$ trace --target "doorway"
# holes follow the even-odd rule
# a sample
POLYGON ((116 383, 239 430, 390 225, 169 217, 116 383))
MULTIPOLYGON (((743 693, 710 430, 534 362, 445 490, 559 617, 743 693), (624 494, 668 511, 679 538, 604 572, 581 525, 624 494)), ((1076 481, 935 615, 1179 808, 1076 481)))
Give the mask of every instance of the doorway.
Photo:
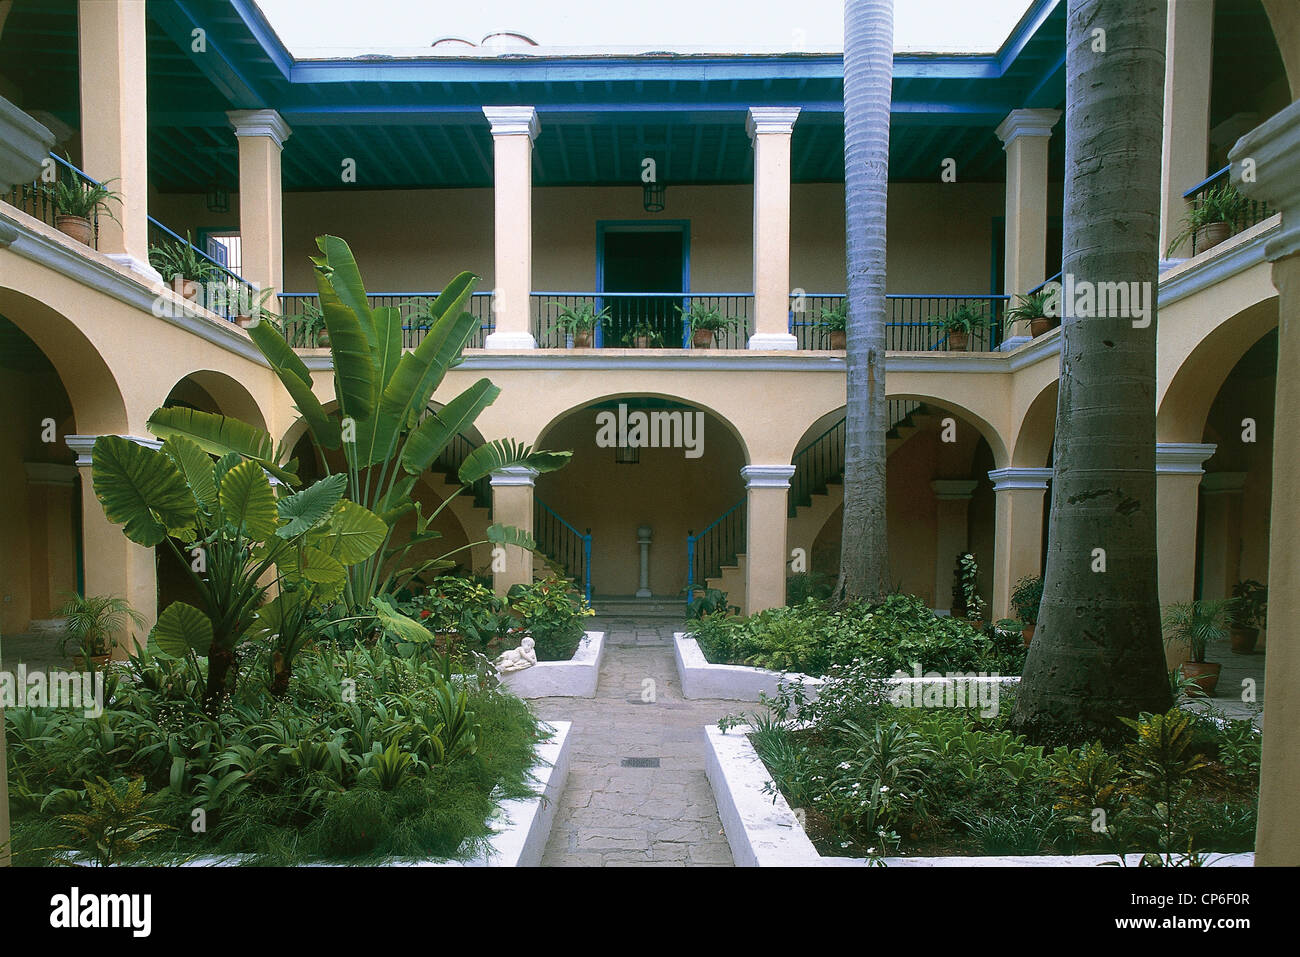
POLYGON ((676 307, 683 305, 682 293, 689 292, 689 221, 657 222, 597 222, 597 288, 600 308, 609 308, 609 317, 597 331, 597 345, 621 346, 630 344, 635 336, 648 335, 651 347, 685 347, 683 320, 676 307))

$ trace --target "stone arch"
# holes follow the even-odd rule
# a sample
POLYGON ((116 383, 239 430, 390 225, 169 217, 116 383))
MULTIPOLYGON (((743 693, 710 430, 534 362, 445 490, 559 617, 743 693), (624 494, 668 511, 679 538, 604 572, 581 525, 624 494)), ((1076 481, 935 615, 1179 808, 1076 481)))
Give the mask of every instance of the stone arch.
POLYGON ((1054 441, 1059 385, 1059 380, 1053 380, 1034 397, 1021 421, 1011 456, 1011 464, 1016 467, 1044 468, 1051 456, 1054 441))
POLYGON ((174 384, 168 394, 167 399, 171 400, 188 384, 198 389, 209 399, 212 407, 203 410, 237 419, 264 430, 267 428, 267 418, 250 392, 242 383, 227 374, 213 370, 197 370, 184 376, 174 384))
POLYGON ((1261 0, 1271 23, 1278 49, 1286 71, 1293 101, 1300 98, 1300 8, 1291 0, 1261 0))

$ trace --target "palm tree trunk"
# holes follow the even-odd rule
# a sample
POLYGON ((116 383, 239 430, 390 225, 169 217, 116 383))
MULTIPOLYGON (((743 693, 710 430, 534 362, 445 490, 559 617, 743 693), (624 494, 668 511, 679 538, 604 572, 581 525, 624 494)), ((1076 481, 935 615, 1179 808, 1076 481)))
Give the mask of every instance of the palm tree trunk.
POLYGON ((883 598, 889 588, 886 516, 886 448, 885 349, 886 215, 893 52, 893 0, 846 0, 844 71, 845 177, 848 322, 846 328, 847 371, 843 526, 839 576, 833 597, 838 603, 855 598, 883 598))
POLYGON ((1039 740, 1077 740, 1114 731, 1117 716, 1165 710, 1172 704, 1162 648, 1157 584, 1155 443, 1156 325, 1154 299, 1157 277, 1166 0, 1069 0, 1067 34, 1066 172, 1063 272, 1082 291, 1082 283, 1137 282, 1150 306, 1149 325, 1130 315, 1091 315, 1081 293, 1063 298, 1062 360, 1057 413, 1048 553, 1043 599, 1013 718, 1013 726, 1039 740))

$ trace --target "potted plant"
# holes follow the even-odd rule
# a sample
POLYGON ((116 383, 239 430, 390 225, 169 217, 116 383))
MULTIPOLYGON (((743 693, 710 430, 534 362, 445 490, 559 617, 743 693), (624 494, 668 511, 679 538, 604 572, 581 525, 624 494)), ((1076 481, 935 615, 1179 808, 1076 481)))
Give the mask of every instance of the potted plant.
POLYGON ((1203 252, 1219 244, 1231 236, 1234 223, 1240 219, 1249 201, 1229 183, 1207 190, 1182 220, 1184 228, 1170 243, 1167 253, 1170 257, 1189 239, 1195 236, 1194 247, 1197 252, 1203 252))
POLYGON ((733 317, 722 317, 719 309, 706 307, 701 303, 692 301, 689 310, 684 311, 678 306, 674 307, 692 330, 692 348, 708 348, 713 347, 721 330, 734 328, 738 320, 733 317))
POLYGON ((277 316, 264 306, 274 293, 273 289, 268 288, 258 291, 256 301, 247 300, 242 294, 236 308, 235 322, 242 328, 247 329, 260 320, 269 319, 276 325, 282 328, 277 316))
POLYGON ((946 335, 949 351, 963 351, 967 350, 970 334, 975 330, 984 328, 988 322, 983 310, 964 303, 938 320, 946 335))
POLYGON ((622 344, 627 347, 642 349, 663 347, 663 335, 644 321, 638 323, 622 337, 622 344))
POLYGON ((1238 654, 1253 654, 1260 628, 1265 624, 1267 613, 1267 588, 1260 582, 1253 580, 1244 580, 1236 583, 1233 588, 1233 603, 1229 615, 1229 628, 1231 640, 1231 650, 1238 654))
POLYGON ((149 263, 170 283, 178 294, 191 301, 197 301, 203 285, 219 276, 219 269, 201 254, 191 241, 187 230, 186 242, 172 241, 160 246, 151 246, 149 252, 149 263))
POLYGON ((1055 319, 1047 314, 1047 303, 1055 300, 1057 293, 1052 290, 1042 290, 1026 295, 1018 295, 1016 304, 1006 311, 1005 320, 1008 326, 1016 322, 1028 322, 1031 336, 1035 338, 1044 334, 1054 327, 1055 319))
POLYGON ((834 307, 822 307, 817 325, 828 333, 830 350, 842 350, 846 348, 847 304, 842 301, 834 307))
POLYGON ((111 658, 115 637, 131 623, 140 628, 144 627, 144 619, 121 598, 110 596, 83 596, 75 593, 70 595, 55 614, 66 620, 63 653, 68 653, 69 647, 75 648, 74 667, 80 669, 87 667, 93 672, 95 668, 104 666, 111 658))
POLYGON ((1021 633, 1025 648, 1031 644, 1036 628, 1036 620, 1043 593, 1043 579, 1039 576, 1027 576, 1019 580, 1010 597, 1010 602, 1021 625, 1021 633))
POLYGON ((595 327, 602 321, 609 318, 609 306, 597 312, 592 304, 585 301, 572 308, 559 303, 552 304, 561 307, 555 322, 556 328, 572 338, 572 348, 587 348, 593 345, 595 327))
POLYGON ((1221 668, 1221 663, 1205 661, 1209 643, 1228 638, 1228 621, 1234 599, 1199 600, 1174 604, 1167 608, 1162 621, 1168 642, 1186 644, 1190 659, 1179 666, 1183 677, 1194 682, 1205 696, 1214 697, 1221 668))
POLYGON ((121 196, 107 186, 117 180, 110 180, 103 184, 94 182, 73 174, 70 178, 64 178, 41 188, 55 207, 55 226, 61 232, 86 245, 91 245, 94 237, 94 220, 99 210, 116 222, 108 201, 121 202, 121 196))

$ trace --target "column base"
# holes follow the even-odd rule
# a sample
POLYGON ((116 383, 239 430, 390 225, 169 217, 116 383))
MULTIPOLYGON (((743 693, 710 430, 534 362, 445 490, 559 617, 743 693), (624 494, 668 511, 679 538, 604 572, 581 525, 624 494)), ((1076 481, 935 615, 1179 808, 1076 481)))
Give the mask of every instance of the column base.
POLYGON ((755 333, 748 340, 748 349, 770 351, 798 351, 798 342, 796 336, 789 334, 755 333))
POLYGON ((1032 341, 1032 337, 1028 336, 1013 336, 1004 340, 999 347, 999 351, 1008 352, 1012 351, 1027 343, 1032 341))
POLYGON ((652 592, 648 589, 639 589, 635 594, 635 598, 652 598, 653 596, 652 592))
POLYGON ((146 261, 142 261, 129 254, 107 253, 107 258, 124 267, 134 274, 141 277, 151 284, 156 283, 163 283, 163 276, 146 261))
POLYGON ((513 350, 537 349, 536 339, 528 332, 492 332, 485 338, 485 349, 513 350))

